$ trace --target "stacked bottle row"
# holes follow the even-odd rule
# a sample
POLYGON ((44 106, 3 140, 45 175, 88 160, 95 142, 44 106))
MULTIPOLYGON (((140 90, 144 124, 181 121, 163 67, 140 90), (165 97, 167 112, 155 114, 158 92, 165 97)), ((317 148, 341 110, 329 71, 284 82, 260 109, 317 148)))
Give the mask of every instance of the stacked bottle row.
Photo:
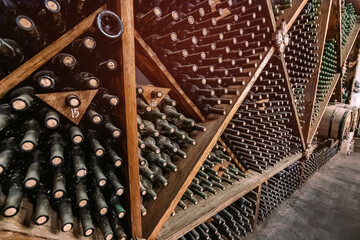
POLYGON ((341 23, 342 43, 342 47, 344 47, 346 45, 348 36, 349 36, 354 26, 357 21, 357 15, 355 11, 354 7, 352 3, 344 3, 345 1, 343 0, 342 2, 341 17, 341 23))
POLYGON ((319 62, 319 53, 317 52, 319 48, 318 36, 319 20, 320 22, 319 11, 321 1, 313 0, 308 2, 299 15, 288 32, 290 37, 290 43, 285 52, 285 58, 291 85, 294 96, 298 114, 302 124, 305 124, 304 116, 305 110, 305 90, 310 81, 316 67, 319 62))
POLYGON ((326 147, 318 147, 318 148, 314 150, 309 159, 304 162, 303 179, 307 179, 313 174, 324 164, 325 156, 327 149, 326 147))
POLYGON ((276 21, 278 21, 284 13, 284 9, 285 10, 292 7, 293 1, 291 0, 271 0, 273 11, 273 12, 275 16, 276 21))
POLYGON ((298 153, 301 149, 300 137, 296 136, 290 124, 294 116, 292 111, 291 98, 286 86, 284 77, 279 70, 279 65, 269 63, 256 82, 232 119, 224 132, 222 137, 240 162, 247 169, 251 169, 261 173, 270 167, 275 165, 284 158, 292 154, 298 153))
POLYGON ((245 85, 256 69, 270 46, 271 34, 268 21, 264 16, 266 11, 264 1, 201 1, 197 0, 177 1, 151 1, 146 2, 138 0, 135 5, 136 17, 136 28, 145 41, 157 54, 170 72, 187 94, 205 115, 212 113, 219 114, 226 114, 223 104, 232 104, 231 95, 239 95, 238 90, 228 87, 235 85, 245 85))
POLYGON ((2 14, 0 18, 0 79, 8 74, 59 37, 101 5, 105 1, 79 1, 75 0, 67 1, 61 0, 29 1, 19 0, 21 1, 8 0, 6 1, 0 1, 0 10, 2 14))
MULTIPOLYGON (((113 113, 119 102, 118 97, 112 94, 102 85, 111 79, 110 70, 116 68, 116 62, 109 59, 100 41, 86 35, 72 43, 65 51, 72 54, 63 52, 58 54, 40 70, 24 81, 23 85, 15 89, 1 100, 0 111, 0 126, 1 140, 0 163, 0 178, 3 192, 7 196, 1 214, 6 217, 13 217, 19 212, 23 199, 27 198, 34 205, 35 213, 33 220, 36 225, 43 225, 50 219, 49 208, 53 208, 58 214, 60 221, 61 231, 68 232, 73 228, 74 222, 73 217, 78 217, 81 223, 83 235, 89 238, 94 232, 96 224, 101 230, 106 240, 115 237, 126 240, 126 236, 119 220, 124 217, 125 211, 122 205, 122 196, 125 190, 119 178, 123 160, 117 151, 118 142, 121 132, 113 121, 113 113), (55 91, 64 94, 64 98, 56 97, 57 104, 52 108, 34 95, 38 93, 51 94, 55 91), (86 105, 88 99, 82 97, 78 90, 90 90, 97 91, 90 106, 86 105), (62 115, 62 110, 71 110, 72 117, 62 115), (73 118, 81 118, 78 125, 73 123, 73 118)), ((102 26, 110 31, 121 21, 102 26)))
POLYGON ((302 165, 301 162, 296 162, 291 165, 285 169, 281 171, 268 180, 268 184, 263 183, 262 186, 260 202, 259 209, 258 220, 263 222, 274 209, 275 209, 295 191, 299 187, 301 174, 302 165))
POLYGON ((311 126, 313 126, 314 123, 319 116, 320 112, 320 104, 326 100, 330 93, 331 87, 334 81, 334 76, 337 71, 337 53, 335 47, 336 42, 333 38, 329 40, 326 40, 324 49, 318 83, 315 102, 314 107, 311 126))
MULTIPOLYGON (((192 118, 186 118, 184 114, 178 112, 176 108, 176 101, 172 100, 167 95, 158 106, 152 109, 139 94, 137 98, 138 126, 138 137, 140 176, 140 180, 141 195, 150 200, 157 200, 157 195, 154 187, 158 188, 167 186, 167 182, 166 175, 177 171, 176 161, 186 161, 187 156, 186 151, 190 146, 194 146, 196 142, 192 137, 196 136, 199 132, 205 132, 206 128, 197 124, 192 118)), ((145 216, 147 212, 145 206, 142 206, 142 215, 145 216)), ((142 93, 141 87, 138 87, 138 93, 142 93)), ((161 93, 154 90, 152 95, 161 93)))
POLYGON ((206 199, 210 196, 219 194, 229 186, 233 185, 236 182, 242 180, 240 179, 245 177, 245 175, 235 164, 231 163, 232 158, 226 154, 226 149, 220 146, 222 144, 216 144, 214 148, 205 161, 198 172, 187 190, 178 204, 179 209, 187 210, 188 205, 197 205, 202 199, 206 199))
POLYGON ((253 231, 253 225, 255 217, 255 210, 256 202, 258 197, 258 193, 253 190, 243 197, 238 200, 215 215, 206 222, 201 224, 180 238, 178 240, 183 240, 206 239, 210 240, 237 239, 241 239, 242 237, 246 237, 248 233, 253 231))
POLYGON ((337 143, 327 149, 326 150, 324 161, 326 163, 328 161, 338 153, 340 145, 340 142, 337 143))

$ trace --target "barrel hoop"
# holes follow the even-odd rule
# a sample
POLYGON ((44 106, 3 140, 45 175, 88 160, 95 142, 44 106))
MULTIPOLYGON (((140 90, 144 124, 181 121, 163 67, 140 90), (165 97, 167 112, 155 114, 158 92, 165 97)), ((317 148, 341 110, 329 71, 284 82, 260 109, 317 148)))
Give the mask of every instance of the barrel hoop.
POLYGON ((343 115, 340 121, 341 130, 340 128, 338 134, 338 138, 341 142, 342 138, 342 136, 340 136, 341 131, 342 132, 344 125, 344 123, 343 123, 345 119, 350 111, 348 109, 343 115))
POLYGON ((328 131, 328 137, 332 136, 331 135, 331 131, 334 119, 339 108, 337 107, 332 114, 330 118, 330 123, 328 131))

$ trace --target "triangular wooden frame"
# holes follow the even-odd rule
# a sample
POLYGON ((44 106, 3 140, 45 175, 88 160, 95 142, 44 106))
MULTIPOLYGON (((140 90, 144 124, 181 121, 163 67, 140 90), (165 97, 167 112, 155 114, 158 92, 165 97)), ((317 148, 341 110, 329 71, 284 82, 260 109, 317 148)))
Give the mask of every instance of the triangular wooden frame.
POLYGON ((65 92, 47 93, 43 94, 36 94, 36 98, 37 97, 53 108, 74 123, 77 124, 79 123, 96 94, 99 89, 94 90, 77 91, 65 92), (77 108, 73 108, 69 106, 65 103, 65 98, 70 94, 75 94, 81 101, 81 105, 77 108))

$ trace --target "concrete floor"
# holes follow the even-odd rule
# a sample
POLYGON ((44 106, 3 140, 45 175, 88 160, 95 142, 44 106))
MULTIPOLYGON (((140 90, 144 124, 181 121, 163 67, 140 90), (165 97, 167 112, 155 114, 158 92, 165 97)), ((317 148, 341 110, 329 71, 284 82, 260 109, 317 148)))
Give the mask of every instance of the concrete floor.
POLYGON ((276 210, 270 216, 266 221, 261 224, 258 230, 248 236, 247 240, 360 240, 360 152, 355 152, 351 156, 337 155, 307 180, 303 186, 299 189, 285 202, 276 210))

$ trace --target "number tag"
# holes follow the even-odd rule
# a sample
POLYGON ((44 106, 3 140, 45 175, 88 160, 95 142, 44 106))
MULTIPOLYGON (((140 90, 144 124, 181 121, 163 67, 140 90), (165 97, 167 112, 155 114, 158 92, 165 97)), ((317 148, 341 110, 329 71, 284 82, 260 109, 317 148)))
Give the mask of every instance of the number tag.
POLYGON ((72 108, 71 110, 71 114, 72 118, 77 118, 80 114, 78 108, 72 108))

